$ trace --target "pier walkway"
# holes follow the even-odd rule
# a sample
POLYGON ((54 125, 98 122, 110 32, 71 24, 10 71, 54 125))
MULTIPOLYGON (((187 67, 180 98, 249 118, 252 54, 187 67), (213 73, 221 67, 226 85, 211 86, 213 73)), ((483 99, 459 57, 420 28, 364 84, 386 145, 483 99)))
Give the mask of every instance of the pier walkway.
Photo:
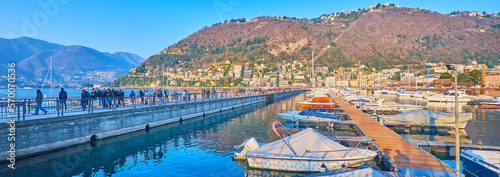
POLYGON ((443 162, 427 152, 412 144, 388 128, 382 125, 345 101, 338 97, 333 97, 333 99, 359 127, 363 133, 373 141, 383 154, 384 158, 387 158, 394 167, 392 170, 400 171, 405 174, 410 175, 433 176, 455 176, 455 170, 443 162))

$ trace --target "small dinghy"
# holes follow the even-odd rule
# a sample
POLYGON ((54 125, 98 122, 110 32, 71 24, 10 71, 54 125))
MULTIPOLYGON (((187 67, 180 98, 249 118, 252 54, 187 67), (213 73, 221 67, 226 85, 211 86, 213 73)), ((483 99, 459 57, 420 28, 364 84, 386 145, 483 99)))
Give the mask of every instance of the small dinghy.
POLYGON ((279 116, 287 120, 296 121, 296 120, 303 121, 340 121, 340 119, 336 116, 335 115, 322 113, 310 111, 290 111, 286 113, 280 113, 279 116))
MULTIPOLYGON (((439 112, 430 111, 428 110, 419 109, 417 110, 412 110, 402 113, 396 115, 388 116, 383 116, 384 124, 398 124, 419 125, 427 125, 442 126, 455 127, 455 116, 454 114, 439 112)), ((468 121, 472 119, 472 113, 459 113, 459 128, 463 128, 467 125, 468 121)))
POLYGON ((378 155, 376 151, 368 150, 370 149, 350 148, 346 147, 332 140, 310 128, 304 130, 295 134, 287 136, 281 136, 274 127, 281 126, 281 122, 277 121, 273 123, 273 130, 281 139, 261 146, 257 148, 257 143, 253 140, 246 141, 252 145, 246 146, 247 143, 237 146, 246 150, 246 154, 239 152, 235 153, 240 157, 246 157, 248 164, 251 168, 255 168, 287 171, 314 172, 326 171, 338 169, 345 167, 357 167, 374 158, 378 155))

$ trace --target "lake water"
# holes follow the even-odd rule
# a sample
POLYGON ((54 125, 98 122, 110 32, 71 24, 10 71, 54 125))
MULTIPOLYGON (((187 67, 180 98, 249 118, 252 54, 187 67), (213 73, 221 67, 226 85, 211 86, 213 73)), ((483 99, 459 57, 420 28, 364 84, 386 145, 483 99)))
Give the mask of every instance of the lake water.
MULTIPOLYGON (((271 129, 271 124, 276 120, 283 121, 277 113, 293 110, 298 110, 299 106, 297 102, 305 99, 305 93, 300 95, 276 102, 262 103, 204 117, 152 128, 149 132, 141 131, 123 135, 108 139, 100 140, 96 147, 92 147, 88 144, 82 145, 43 155, 16 161, 16 171, 0 169, 0 176, 57 176, 195 176, 228 176, 283 176, 294 173, 263 170, 257 170, 249 169, 245 162, 232 160, 233 146, 240 144, 247 138, 254 137, 260 142, 270 142, 278 139, 271 129)), ((466 128, 466 138, 473 144, 500 145, 499 136, 496 130, 500 125, 500 112, 495 110, 476 110, 476 115, 466 128)), ((358 132, 348 127, 341 130, 321 130, 326 135, 358 136, 358 132)), ((403 136, 418 139, 428 139, 438 141, 442 139, 446 141, 453 135, 421 135, 403 134, 403 136)), ((284 125, 292 127, 291 122, 284 125)))

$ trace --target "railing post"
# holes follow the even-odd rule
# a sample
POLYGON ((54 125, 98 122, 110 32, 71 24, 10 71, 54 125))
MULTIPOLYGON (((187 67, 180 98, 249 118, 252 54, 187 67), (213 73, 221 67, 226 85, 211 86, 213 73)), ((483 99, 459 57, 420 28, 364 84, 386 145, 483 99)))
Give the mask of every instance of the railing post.
POLYGON ((26 100, 24 100, 23 105, 23 120, 25 120, 26 110, 26 100))
POLYGON ((31 101, 32 100, 28 99, 28 114, 31 114, 31 107, 30 109, 31 105, 31 101))
POLYGON ((90 99, 86 98, 83 100, 85 101, 87 106, 89 106, 88 111, 88 113, 91 113, 91 107, 92 107, 90 103, 89 105, 89 100, 90 99))
POLYGON ((19 121, 20 121, 20 117, 21 119, 20 114, 20 105, 18 104, 20 104, 18 101, 17 106, 17 113, 18 115, 17 116, 19 121))
POLYGON ((90 105, 91 105, 90 110, 91 108, 90 112, 93 113, 93 109, 94 105, 93 102, 94 104, 94 98, 91 98, 90 105))
POLYGON ((58 99, 56 99, 56 106, 57 112, 57 116, 60 117, 60 100, 58 99))

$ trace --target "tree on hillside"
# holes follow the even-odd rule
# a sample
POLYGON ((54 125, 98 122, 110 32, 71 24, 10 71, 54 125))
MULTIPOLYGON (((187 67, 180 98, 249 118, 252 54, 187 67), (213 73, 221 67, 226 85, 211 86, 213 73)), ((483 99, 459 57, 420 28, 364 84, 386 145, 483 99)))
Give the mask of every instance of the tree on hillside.
POLYGON ((444 72, 446 73, 442 73, 439 77, 439 79, 451 79, 453 77, 450 73, 444 72))

